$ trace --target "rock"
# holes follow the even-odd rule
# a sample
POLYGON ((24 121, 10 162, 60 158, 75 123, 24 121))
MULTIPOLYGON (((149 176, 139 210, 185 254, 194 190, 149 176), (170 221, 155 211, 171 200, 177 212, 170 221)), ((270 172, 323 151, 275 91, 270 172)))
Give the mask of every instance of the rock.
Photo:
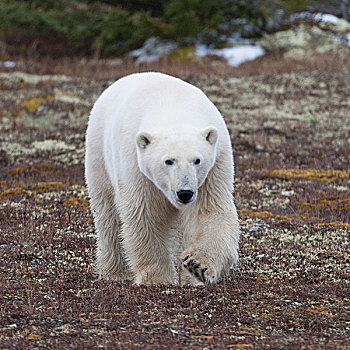
POLYGON ((316 48, 317 47, 331 47, 333 48, 339 45, 339 43, 332 34, 326 32, 322 30, 315 26, 311 27, 302 24, 294 28, 287 30, 278 32, 273 34, 265 35, 262 39, 258 40, 257 44, 261 46, 268 51, 272 51, 284 49, 290 49, 310 47, 316 48))
POLYGON ((276 51, 281 50, 285 51, 284 57, 294 59, 302 59, 306 56, 309 56, 311 52, 323 53, 329 51, 337 49, 343 45, 347 45, 348 43, 346 35, 337 35, 334 33, 320 29, 318 26, 313 26, 301 24, 288 30, 278 32, 273 34, 265 35, 262 39, 258 40, 256 44, 262 46, 267 51, 276 51))
POLYGON ((335 33, 345 33, 343 34, 350 32, 350 23, 347 21, 343 19, 339 19, 338 21, 334 22, 319 22, 318 25, 320 28, 331 31, 335 33))
POLYGON ((156 37, 152 37, 147 39, 141 48, 132 51, 131 54, 133 57, 137 57, 137 63, 148 63, 158 61, 163 55, 168 54, 178 48, 178 44, 172 41, 166 41, 156 37))

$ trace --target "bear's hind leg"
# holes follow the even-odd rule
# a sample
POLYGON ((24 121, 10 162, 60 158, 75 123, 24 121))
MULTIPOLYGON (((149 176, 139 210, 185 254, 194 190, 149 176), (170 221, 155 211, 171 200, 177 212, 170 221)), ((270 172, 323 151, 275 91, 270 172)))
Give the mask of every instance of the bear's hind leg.
POLYGON ((119 216, 115 208, 114 201, 113 199, 108 199, 102 206, 100 214, 95 216, 95 224, 97 231, 97 238, 96 269, 99 275, 106 278, 116 280, 125 280, 132 279, 132 276, 127 266, 120 240, 120 221, 119 216))
POLYGON ((108 178, 106 171, 100 167, 98 173, 87 172, 86 176, 87 178, 90 200, 91 209, 93 214, 97 236, 96 271, 100 277, 116 280, 125 280, 133 278, 127 266, 120 240, 120 219, 116 207, 114 190, 108 178))

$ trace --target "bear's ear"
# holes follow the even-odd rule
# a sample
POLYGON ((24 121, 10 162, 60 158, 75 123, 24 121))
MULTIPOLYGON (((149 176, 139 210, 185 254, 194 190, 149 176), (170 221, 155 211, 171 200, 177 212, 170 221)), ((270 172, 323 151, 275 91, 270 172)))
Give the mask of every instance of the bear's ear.
POLYGON ((152 136, 149 133, 145 132, 139 132, 137 135, 137 140, 136 138, 137 144, 137 145, 140 149, 144 149, 150 144, 152 140, 152 136))
POLYGON ((217 141, 218 137, 218 133, 216 128, 212 126, 209 126, 202 130, 201 133, 206 140, 212 145, 215 145, 217 141))

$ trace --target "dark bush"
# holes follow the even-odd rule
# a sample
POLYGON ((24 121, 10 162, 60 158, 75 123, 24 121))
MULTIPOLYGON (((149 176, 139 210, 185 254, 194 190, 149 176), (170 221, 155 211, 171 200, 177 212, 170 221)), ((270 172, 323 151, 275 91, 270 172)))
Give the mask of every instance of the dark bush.
POLYGON ((66 52, 74 51, 86 54, 92 54, 98 52, 102 54, 122 54, 134 48, 141 46, 144 41, 150 37, 155 36, 165 39, 173 39, 182 42, 187 42, 187 38, 208 34, 212 41, 222 33, 234 32, 241 23, 253 24, 258 32, 266 29, 267 18, 278 8, 282 8, 286 11, 304 9, 309 0, 254 0, 250 1, 240 0, 106 0, 99 1, 93 0, 80 1, 76 0, 29 0, 25 1, 15 0, 0 0, 0 40, 6 44, 9 52, 13 48, 23 49, 35 46, 40 51, 40 42, 43 42, 42 47, 47 47, 49 37, 51 46, 60 44, 69 48, 66 52), (245 20, 239 22, 231 20, 240 18, 245 20))

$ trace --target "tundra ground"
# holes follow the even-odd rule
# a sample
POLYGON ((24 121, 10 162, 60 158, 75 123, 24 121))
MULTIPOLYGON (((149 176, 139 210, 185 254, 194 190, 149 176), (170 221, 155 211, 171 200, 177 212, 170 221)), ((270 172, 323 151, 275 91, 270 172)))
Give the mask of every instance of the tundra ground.
POLYGON ((231 135, 235 156, 236 172, 235 201, 239 211, 242 232, 240 246, 240 261, 225 280, 213 287, 142 286, 98 280, 94 273, 95 236, 84 179, 84 142, 89 111, 97 97, 113 81, 62 75, 32 75, 15 72, 0 74, 0 348, 7 349, 94 349, 98 347, 129 349, 321 349, 350 349, 350 166, 350 111, 349 80, 350 64, 332 69, 283 70, 281 65, 278 74, 251 72, 247 75, 226 69, 225 74, 198 72, 185 76, 187 80, 203 89, 224 115, 231 135))

